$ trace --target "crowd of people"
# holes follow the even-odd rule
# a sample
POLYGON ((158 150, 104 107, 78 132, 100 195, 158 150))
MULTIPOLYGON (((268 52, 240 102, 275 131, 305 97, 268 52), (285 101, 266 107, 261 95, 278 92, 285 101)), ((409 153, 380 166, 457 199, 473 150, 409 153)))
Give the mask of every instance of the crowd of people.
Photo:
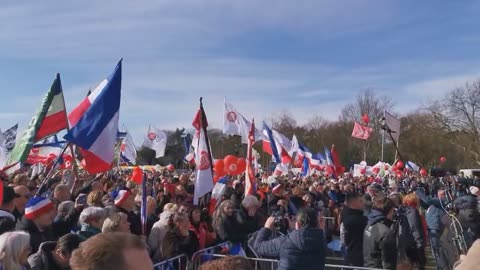
MULTIPOLYGON (((425 269, 427 246, 431 247, 438 269, 466 269, 476 255, 467 249, 479 246, 477 239, 480 235, 480 220, 477 197, 480 193, 480 179, 465 179, 461 176, 425 177, 414 174, 407 174, 399 179, 395 176, 382 178, 368 177, 353 177, 347 174, 335 178, 318 175, 303 177, 291 173, 285 176, 257 175, 257 189, 254 195, 244 195, 244 179, 241 175, 227 179, 225 189, 221 199, 209 205, 210 200, 202 200, 199 206, 193 202, 195 172, 183 171, 147 171, 146 198, 146 222, 141 221, 142 186, 130 180, 129 170, 115 169, 108 173, 91 176, 80 170, 74 176, 60 171, 48 179, 42 174, 31 177, 31 172, 27 169, 8 176, 2 175, 3 193, 0 209, 0 269, 8 270, 25 269, 133 269, 137 270, 152 269, 155 264, 183 254, 192 259, 194 252, 226 242, 242 246, 247 256, 278 259, 278 269, 323 269, 329 250, 326 245, 339 240, 345 265, 389 269, 425 269)), ((203 265, 202 269, 217 269, 218 265, 236 265, 236 269, 250 269, 245 259, 234 257, 203 265)), ((178 263, 176 269, 185 269, 186 265, 178 263)))

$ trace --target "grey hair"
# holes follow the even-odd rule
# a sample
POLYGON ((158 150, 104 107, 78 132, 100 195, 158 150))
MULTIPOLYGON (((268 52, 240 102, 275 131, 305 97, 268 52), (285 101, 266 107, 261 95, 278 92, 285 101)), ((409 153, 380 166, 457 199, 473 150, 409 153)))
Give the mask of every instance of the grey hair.
POLYGON ((20 256, 22 256, 23 251, 30 248, 30 236, 28 233, 21 231, 16 231, 12 232, 7 232, 1 235, 0 236, 0 259, 3 269, 21 270, 23 267, 20 262, 20 256))
POLYGON ((96 219, 97 220, 101 220, 106 218, 106 212, 103 208, 97 207, 88 207, 83 210, 80 215, 79 220, 80 225, 90 225, 87 221, 92 218, 96 219))
POLYGON ((64 213, 66 214, 72 212, 74 208, 74 202, 72 201, 65 201, 59 204, 57 209, 59 213, 64 213))
POLYGON ((242 202, 242 206, 245 208, 256 207, 259 205, 259 201, 258 200, 255 196, 251 195, 246 195, 242 202))

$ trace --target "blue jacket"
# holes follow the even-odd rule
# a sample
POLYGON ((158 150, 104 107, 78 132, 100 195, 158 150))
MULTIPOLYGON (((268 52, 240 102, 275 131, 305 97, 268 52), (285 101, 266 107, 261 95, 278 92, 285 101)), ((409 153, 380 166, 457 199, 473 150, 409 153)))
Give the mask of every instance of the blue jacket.
POLYGON ((316 270, 324 269, 326 256, 324 235, 323 230, 319 229, 307 228, 296 230, 287 235, 285 235, 269 240, 272 234, 271 230, 263 227, 258 233, 254 246, 255 251, 261 256, 272 258, 279 259, 278 270, 292 270, 296 269, 309 270, 309 269, 316 270))
POLYGON ((438 232, 441 234, 443 230, 442 218, 446 213, 442 206, 445 207, 446 203, 445 201, 441 201, 437 198, 433 198, 426 195, 422 192, 416 191, 416 194, 420 201, 421 206, 425 209, 427 209, 425 217, 427 224, 429 230, 433 230, 438 232))

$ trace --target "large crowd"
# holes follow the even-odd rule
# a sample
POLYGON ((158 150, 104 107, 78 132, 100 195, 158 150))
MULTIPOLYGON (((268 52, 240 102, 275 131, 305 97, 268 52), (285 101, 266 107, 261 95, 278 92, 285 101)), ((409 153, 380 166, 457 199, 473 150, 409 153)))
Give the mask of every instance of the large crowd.
MULTIPOLYGON (((344 265, 389 269, 425 269, 427 252, 432 251, 437 269, 469 269, 478 260, 480 228, 477 197, 480 193, 480 179, 457 176, 433 177, 410 173, 401 177, 389 176, 384 178, 356 177, 346 174, 334 179, 320 175, 302 177, 292 173, 282 176, 257 174, 256 194, 245 196, 243 176, 227 177, 225 190, 220 201, 202 200, 198 206, 193 201, 195 174, 188 171, 147 171, 146 222, 141 221, 142 186, 130 180, 131 174, 128 170, 114 169, 108 173, 91 176, 80 170, 75 176, 59 171, 47 180, 45 174, 31 176, 31 170, 25 169, 8 176, 2 175, 3 193, 0 211, 0 269, 8 270, 25 269, 71 269, 75 270, 112 269, 153 269, 153 265, 182 254, 191 259, 195 252, 225 242, 241 245, 245 256, 278 259, 278 269, 323 269, 327 255, 336 252, 342 256, 344 265), (332 248, 331 243, 339 243, 339 248, 332 248)), ((249 269, 249 263, 242 258, 235 257, 213 261, 204 265, 201 269, 217 269, 221 262, 223 269, 249 269)), ((178 269, 187 269, 186 265, 179 263, 173 266, 178 269)))

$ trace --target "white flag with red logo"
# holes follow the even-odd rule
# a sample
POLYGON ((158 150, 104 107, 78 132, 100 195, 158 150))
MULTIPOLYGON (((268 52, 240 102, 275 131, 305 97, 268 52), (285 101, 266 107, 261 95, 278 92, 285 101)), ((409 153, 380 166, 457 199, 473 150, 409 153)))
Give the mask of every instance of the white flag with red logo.
POLYGON ((149 126, 148 131, 144 139, 143 146, 151 149, 155 151, 156 153, 156 158, 162 157, 164 156, 167 142, 167 134, 163 131, 156 127, 149 126))
MULTIPOLYGON (((223 132, 224 134, 237 135, 242 137, 242 143, 248 143, 249 131, 251 124, 246 118, 233 107, 233 105, 227 102, 225 97, 224 104, 224 123, 223 132)), ((255 130, 255 141, 263 140, 263 134, 260 130, 255 130)))
POLYGON ((208 124, 205 112, 204 113, 202 102, 200 102, 200 108, 197 112, 194 119, 192 125, 196 128, 196 132, 195 136, 199 139, 194 141, 195 154, 196 170, 196 175, 194 193, 194 197, 193 201, 194 205, 198 205, 200 197, 201 198, 213 190, 213 182, 212 159, 207 132, 206 129, 208 124))
POLYGON ((364 126, 356 122, 355 122, 353 131, 352 132, 352 137, 353 137, 364 140, 368 140, 373 130, 371 127, 364 126))

